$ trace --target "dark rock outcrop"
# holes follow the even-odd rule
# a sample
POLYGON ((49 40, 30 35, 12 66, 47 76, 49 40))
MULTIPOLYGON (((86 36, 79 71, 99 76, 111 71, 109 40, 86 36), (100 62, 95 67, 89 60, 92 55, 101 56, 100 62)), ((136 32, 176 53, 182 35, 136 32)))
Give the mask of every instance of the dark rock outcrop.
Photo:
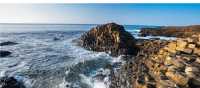
POLYGON ((12 53, 9 51, 0 50, 0 57, 5 57, 10 55, 12 53))
POLYGON ((8 41, 6 42, 4 42, 0 43, 0 46, 13 45, 15 45, 19 43, 8 41))
POLYGON ((175 37, 179 37, 181 38, 186 37, 190 37, 195 34, 199 34, 200 32, 200 25, 194 25, 190 26, 165 26, 153 28, 142 28, 140 32, 141 34, 141 36, 150 36, 148 35, 155 36, 160 36, 175 37))
POLYGON ((22 83, 17 81, 14 77, 4 77, 0 78, 0 88, 25 88, 25 87, 22 83))
POLYGON ((88 32, 82 35, 81 38, 81 46, 85 47, 87 49, 94 50, 92 51, 105 52, 111 52, 109 53, 113 56, 126 55, 135 55, 137 53, 138 49, 135 44, 135 40, 133 36, 125 30, 123 26, 115 23, 107 23, 109 24, 98 25, 98 26, 93 28, 88 32))

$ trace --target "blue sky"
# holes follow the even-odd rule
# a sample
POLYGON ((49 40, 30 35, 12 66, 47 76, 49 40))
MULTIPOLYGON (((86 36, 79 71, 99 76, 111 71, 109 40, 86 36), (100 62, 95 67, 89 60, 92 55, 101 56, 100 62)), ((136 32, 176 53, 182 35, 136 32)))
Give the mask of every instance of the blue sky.
POLYGON ((77 24, 100 24, 110 22, 116 22, 120 24, 149 25, 185 25, 200 24, 200 4, 1 4, 0 7, 0 23, 56 23, 77 24))

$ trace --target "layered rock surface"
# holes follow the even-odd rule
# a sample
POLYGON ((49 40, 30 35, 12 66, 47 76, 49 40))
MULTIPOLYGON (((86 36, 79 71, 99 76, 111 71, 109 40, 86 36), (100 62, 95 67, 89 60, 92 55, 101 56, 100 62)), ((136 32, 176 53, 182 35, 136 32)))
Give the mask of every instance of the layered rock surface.
POLYGON ((180 38, 186 37, 190 37, 195 34, 199 34, 200 32, 200 25, 193 25, 191 26, 165 26, 153 28, 142 28, 140 32, 142 36, 150 36, 148 35, 157 36, 161 36, 176 37, 182 37, 180 38))
POLYGON ((111 54, 112 56, 127 55, 133 55, 137 54, 138 49, 135 45, 135 40, 133 36, 129 33, 125 31, 124 27, 115 23, 107 23, 109 24, 98 25, 98 26, 93 28, 88 32, 82 35, 81 38, 81 46, 86 47, 84 48, 89 49, 94 51, 103 52, 107 52, 111 54))
POLYGON ((132 61, 130 61, 122 67, 118 73, 121 73, 115 77, 113 77, 112 83, 111 88, 200 88, 200 74, 199 76, 200 70, 200 44, 199 46, 200 39, 200 35, 193 35, 193 36, 189 38, 179 39, 171 41, 168 41, 162 42, 158 40, 153 41, 147 41, 140 45, 146 47, 140 47, 145 49, 141 49, 141 50, 136 57, 134 57, 132 61), (122 85, 127 85, 125 84, 129 84, 130 85, 125 87, 122 85), (124 83, 123 84, 124 80, 129 80, 124 83))

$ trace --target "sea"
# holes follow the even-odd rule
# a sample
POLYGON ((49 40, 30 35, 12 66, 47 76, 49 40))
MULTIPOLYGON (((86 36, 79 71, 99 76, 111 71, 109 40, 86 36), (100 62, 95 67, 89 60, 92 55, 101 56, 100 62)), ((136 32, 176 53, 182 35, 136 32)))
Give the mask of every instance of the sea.
MULTIPOLYGON (((0 24, 0 43, 3 42, 10 41, 18 43, 17 45, 0 46, 0 50, 5 50, 13 52, 10 56, 0 58, 0 77, 9 76, 15 77, 18 81, 22 82, 28 88, 109 88, 110 82, 110 76, 111 72, 110 69, 106 68, 107 66, 119 63, 118 65, 123 65, 124 61, 121 58, 121 56, 117 57, 112 57, 104 52, 100 52, 90 51, 78 46, 77 42, 74 42, 74 40, 78 39, 82 34, 90 30, 91 28, 96 26, 96 24, 0 24)), ((155 26, 133 25, 124 25, 125 30, 131 33, 135 38, 148 39, 152 38, 169 39, 173 39, 175 38, 163 37, 159 36, 155 37, 155 36, 140 37, 139 32, 142 27, 153 27, 155 26)), ((116 69, 120 68, 116 65, 116 69)))

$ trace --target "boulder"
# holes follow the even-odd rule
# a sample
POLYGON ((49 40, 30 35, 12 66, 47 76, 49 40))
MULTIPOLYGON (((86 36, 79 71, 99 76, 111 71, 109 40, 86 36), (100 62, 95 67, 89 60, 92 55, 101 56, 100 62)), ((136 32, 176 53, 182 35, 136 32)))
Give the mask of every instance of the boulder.
POLYGON ((115 23, 107 23, 109 24, 98 25, 98 26, 93 28, 88 32, 87 32, 81 36, 80 40, 81 46, 82 46, 87 49, 100 52, 105 52, 109 53, 113 56, 126 55, 136 55, 138 50, 137 46, 135 44, 135 40, 134 38, 129 32, 125 31, 124 27, 115 23))
POLYGON ((0 88, 25 88, 25 87, 22 83, 17 81, 14 77, 4 77, 0 78, 0 88))
POLYGON ((5 57, 10 55, 12 53, 9 51, 0 50, 0 57, 5 57))
POLYGON ((13 45, 19 44, 14 42, 8 41, 6 42, 4 42, 0 43, 0 46, 13 45))

